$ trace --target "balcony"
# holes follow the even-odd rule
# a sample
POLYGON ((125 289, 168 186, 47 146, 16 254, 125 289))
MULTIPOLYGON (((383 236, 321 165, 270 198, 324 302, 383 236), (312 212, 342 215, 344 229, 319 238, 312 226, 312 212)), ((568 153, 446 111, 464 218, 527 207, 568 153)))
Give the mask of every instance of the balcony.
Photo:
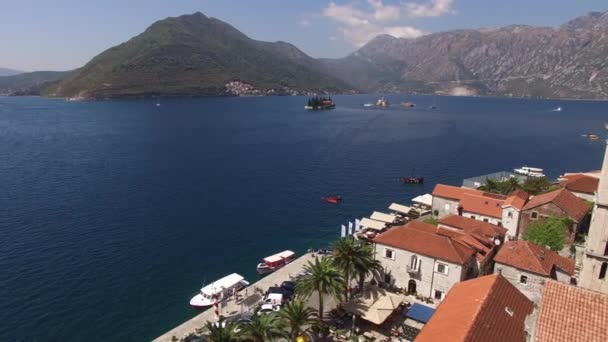
POLYGON ((407 265, 406 268, 407 272, 413 274, 418 274, 420 271, 420 267, 419 269, 418 265, 415 267, 410 266, 412 265, 407 265))

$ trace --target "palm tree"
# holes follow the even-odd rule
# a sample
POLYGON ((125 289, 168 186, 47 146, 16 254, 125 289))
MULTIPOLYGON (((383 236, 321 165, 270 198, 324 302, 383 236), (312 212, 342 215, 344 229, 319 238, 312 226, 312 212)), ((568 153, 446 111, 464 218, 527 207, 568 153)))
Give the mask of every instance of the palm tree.
POLYGON ((359 259, 363 256, 362 251, 362 246, 361 242, 349 236, 338 240, 332 246, 333 249, 334 263, 343 273, 346 286, 345 287, 344 299, 348 300, 348 292, 350 285, 351 278, 355 272, 355 264, 361 262, 359 259))
POLYGON ((307 306, 302 299, 296 299, 282 307, 282 308, 279 312, 279 317, 282 319, 283 323, 289 327, 289 337, 291 341, 295 341, 297 337, 305 333, 313 325, 316 320, 317 314, 314 309, 307 306))
POLYGON ((223 317, 218 322, 214 322, 208 321, 204 329, 207 331, 209 341, 214 342, 235 342, 239 341, 239 332, 240 334, 239 324, 235 322, 226 322, 223 317))
POLYGON ((305 297, 310 297, 313 293, 317 292, 319 302, 318 315, 319 319, 323 320, 323 295, 329 295, 335 298, 340 299, 345 287, 344 280, 341 273, 336 267, 329 257, 324 256, 320 258, 316 258, 314 262, 310 261, 304 266, 304 270, 310 273, 299 281, 296 287, 296 292, 305 297))
POLYGON ((272 341, 280 337, 284 337, 285 335, 280 319, 276 313, 271 313, 267 314, 257 314, 253 317, 252 321, 242 324, 241 331, 239 332, 243 340, 247 341, 258 342, 272 341))
POLYGON ((359 285, 359 289, 362 290, 366 277, 370 275, 377 277, 379 277, 383 270, 382 264, 379 260, 375 259, 374 250, 371 244, 362 243, 360 256, 357 261, 354 265, 355 273, 358 277, 359 285))

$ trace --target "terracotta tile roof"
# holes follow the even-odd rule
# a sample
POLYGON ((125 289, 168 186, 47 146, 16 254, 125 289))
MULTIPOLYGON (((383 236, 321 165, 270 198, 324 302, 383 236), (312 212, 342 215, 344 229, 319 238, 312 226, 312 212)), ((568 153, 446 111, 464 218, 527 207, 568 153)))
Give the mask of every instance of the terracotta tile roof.
POLYGON ((521 240, 517 241, 507 241, 494 257, 495 262, 510 266, 533 273, 539 274, 547 277, 551 276, 553 268, 556 267, 571 275, 574 273, 575 264, 574 260, 560 256, 559 254, 550 250, 536 245, 528 241, 521 240))
POLYGON ((475 234, 479 234, 485 236, 489 238, 493 238, 499 236, 503 236, 507 233, 507 229, 487 222, 480 221, 465 217, 456 215, 452 215, 443 218, 439 220, 439 225, 441 225, 461 230, 466 233, 475 234))
POLYGON ((433 196, 437 196, 451 199, 460 200, 464 194, 468 194, 479 195, 484 192, 478 190, 467 188, 457 187, 446 185, 441 184, 437 184, 434 189, 432 193, 433 196))
POLYGON ((564 176, 562 181, 560 181, 560 186, 565 188, 572 192, 576 192, 589 194, 593 194, 597 191, 599 183, 599 179, 598 178, 585 175, 581 174, 575 174, 573 175, 568 175, 564 176))
POLYGON ((504 202, 504 199, 497 199, 486 196, 481 196, 465 194, 460 201, 459 205, 463 208, 463 211, 498 218, 502 218, 502 206, 504 202))
POLYGON ((475 251, 469 247, 462 244, 448 237, 437 234, 435 226, 417 221, 413 221, 404 226, 394 227, 374 238, 374 242, 380 244, 413 252, 443 260, 451 262, 456 264, 463 265, 474 255, 475 251))
POLYGON ((563 188, 550 192, 532 197, 528 203, 524 206, 523 210, 528 210, 550 203, 554 204, 565 212, 568 217, 576 222, 580 222, 591 209, 584 200, 577 197, 569 191, 563 188))
POLYGON ((474 189, 464 188, 445 185, 441 184, 437 184, 434 189, 431 195, 460 201, 459 205, 464 208, 462 209, 465 211, 498 218, 502 218, 502 206, 507 197, 502 195, 484 192, 474 189))
POLYGON ((511 206, 517 209, 517 210, 521 210, 524 206, 529 198, 529 194, 523 190, 519 189, 517 189, 511 193, 503 203, 503 207, 506 207, 511 206))
POLYGON ((569 285, 550 280, 545 283, 541 305, 536 324, 536 342, 571 342, 575 341, 588 342, 604 342, 608 340, 608 295, 569 285))
POLYGON ((500 275, 490 275, 466 281, 454 285, 428 322, 417 336, 414 342, 487 342, 522 342, 526 341, 525 328, 525 319, 533 311, 533 303, 500 275))

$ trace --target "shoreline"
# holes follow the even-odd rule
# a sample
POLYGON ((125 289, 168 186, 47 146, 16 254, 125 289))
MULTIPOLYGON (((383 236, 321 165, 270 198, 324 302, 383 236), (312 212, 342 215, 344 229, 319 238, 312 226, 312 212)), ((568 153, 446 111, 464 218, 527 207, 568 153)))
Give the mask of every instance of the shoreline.
MULTIPOLYGON (((247 288, 240 291, 242 293, 255 294, 255 288, 265 289, 276 284, 280 284, 284 281, 291 280, 291 276, 295 275, 302 270, 305 264, 309 261, 313 261, 317 254, 305 253, 285 266, 250 284, 247 288)), ((197 329, 203 328, 208 321, 216 321, 214 309, 213 306, 195 316, 157 337, 152 340, 154 342, 167 342, 174 341, 174 338, 180 339, 190 334, 195 333, 197 329)), ((232 297, 224 302, 227 304, 221 310, 224 317, 228 317, 238 315, 242 309, 241 304, 236 302, 232 297)), ((186 302, 184 305, 188 305, 186 302)))

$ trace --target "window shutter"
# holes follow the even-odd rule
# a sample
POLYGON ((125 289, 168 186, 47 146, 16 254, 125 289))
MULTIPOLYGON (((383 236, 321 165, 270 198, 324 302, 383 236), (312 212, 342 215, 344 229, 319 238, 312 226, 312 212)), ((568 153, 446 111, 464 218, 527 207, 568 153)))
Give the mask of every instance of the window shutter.
POLYGON ((439 267, 439 264, 437 263, 435 263, 435 267, 434 271, 437 272, 439 272, 439 269, 438 271, 439 267))
POLYGON ((420 270, 421 263, 421 259, 419 257, 417 261, 416 268, 418 270, 420 270))
POLYGON ((447 264, 445 266, 444 264, 445 271, 445 275, 448 275, 449 271, 449 268, 447 264))

